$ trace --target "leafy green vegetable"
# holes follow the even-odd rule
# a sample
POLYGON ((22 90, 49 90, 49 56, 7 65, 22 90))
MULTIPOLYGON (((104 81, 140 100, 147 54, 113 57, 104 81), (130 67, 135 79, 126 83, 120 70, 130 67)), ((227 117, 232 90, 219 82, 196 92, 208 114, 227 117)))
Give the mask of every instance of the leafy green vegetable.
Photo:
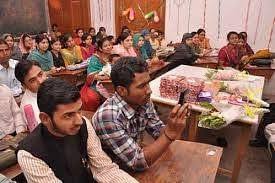
POLYGON ((200 119, 200 123, 204 126, 210 128, 218 128, 225 124, 225 122, 223 118, 217 116, 209 115, 202 115, 198 118, 200 119))
POLYGON ((200 104, 199 102, 200 106, 210 110, 213 110, 215 108, 208 102, 200 102, 200 104))

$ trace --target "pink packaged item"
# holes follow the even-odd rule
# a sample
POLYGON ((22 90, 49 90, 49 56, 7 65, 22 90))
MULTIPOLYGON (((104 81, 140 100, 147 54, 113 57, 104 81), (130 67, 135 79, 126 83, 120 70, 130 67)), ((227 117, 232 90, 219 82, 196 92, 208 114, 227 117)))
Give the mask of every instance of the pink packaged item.
POLYGON ((38 123, 37 122, 35 118, 34 112, 32 107, 29 103, 29 105, 24 106, 24 112, 26 117, 27 123, 28 128, 31 133, 36 127, 38 123))
POLYGON ((199 94, 202 90, 204 86, 204 82, 203 80, 199 78, 189 77, 187 78, 183 76, 172 75, 168 75, 161 78, 160 87, 160 95, 165 98, 173 99, 174 100, 178 100, 180 92, 186 89, 188 89, 190 90, 188 96, 187 94, 186 101, 189 102, 193 102, 197 101, 197 98, 199 94))
POLYGON ((220 80, 228 81, 231 80, 236 80, 236 77, 239 72, 234 70, 220 70, 215 74, 213 79, 220 80))
POLYGON ((187 101, 190 102, 196 102, 199 94, 203 89, 204 87, 204 81, 202 79, 193 77, 188 77, 190 78, 186 78, 187 86, 187 87, 190 91, 188 95, 187 96, 187 101))
POLYGON ((160 87, 160 94, 162 97, 171 99, 178 100, 179 94, 180 92, 186 88, 186 86, 185 77, 183 76, 172 75, 168 75, 161 78, 160 87))

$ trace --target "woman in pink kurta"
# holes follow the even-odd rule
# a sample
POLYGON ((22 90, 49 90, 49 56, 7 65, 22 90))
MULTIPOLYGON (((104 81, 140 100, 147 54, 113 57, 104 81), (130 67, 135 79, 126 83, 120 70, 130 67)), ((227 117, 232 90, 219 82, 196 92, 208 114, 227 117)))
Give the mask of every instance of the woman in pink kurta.
POLYGON ((121 41, 120 44, 114 46, 112 52, 113 54, 117 54, 121 56, 122 57, 129 56, 136 57, 137 55, 133 47, 133 39, 131 35, 127 32, 123 32, 120 36, 121 41))

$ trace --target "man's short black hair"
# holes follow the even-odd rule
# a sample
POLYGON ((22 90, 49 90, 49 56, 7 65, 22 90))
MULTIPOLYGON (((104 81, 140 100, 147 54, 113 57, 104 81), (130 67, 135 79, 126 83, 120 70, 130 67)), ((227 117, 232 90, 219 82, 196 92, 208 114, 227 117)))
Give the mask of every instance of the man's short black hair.
POLYGON ((128 88, 131 84, 132 83, 135 76, 135 75, 133 74, 138 73, 148 72, 148 66, 147 64, 142 58, 138 57, 122 57, 117 60, 117 62, 112 66, 111 75, 111 79, 113 84, 115 88, 119 86, 122 86, 128 88))
POLYGON ((37 99, 37 101, 40 112, 43 112, 47 114, 51 117, 53 117, 53 115, 56 110, 58 105, 70 104, 75 102, 80 99, 80 93, 77 87, 59 78, 49 78, 41 84, 38 90, 37 99))
POLYGON ((22 60, 16 64, 15 71, 15 75, 16 79, 22 83, 23 84, 24 84, 24 80, 26 76, 29 72, 31 70, 32 66, 36 66, 41 68, 40 64, 38 62, 34 61, 24 60, 22 60))

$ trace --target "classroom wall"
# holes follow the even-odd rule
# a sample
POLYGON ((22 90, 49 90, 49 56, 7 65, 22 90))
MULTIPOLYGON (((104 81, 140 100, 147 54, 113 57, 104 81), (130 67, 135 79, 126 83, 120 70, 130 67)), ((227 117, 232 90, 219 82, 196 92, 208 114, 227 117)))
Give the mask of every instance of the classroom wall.
MULTIPOLYGON (((174 0, 166 1, 166 9, 165 34, 167 40, 177 42, 181 40, 183 33, 188 32, 195 31, 199 28, 202 28, 205 21, 205 27, 207 35, 210 39, 213 46, 218 48, 221 47, 227 43, 226 38, 227 33, 232 30, 240 32, 246 30, 247 26, 248 38, 248 42, 255 50, 263 48, 267 48, 270 37, 270 33, 272 28, 275 15, 275 0, 174 0), (248 3, 250 2, 250 7, 247 20, 248 3), (256 33, 258 20, 259 19, 258 30, 256 33), (219 2, 220 4, 220 17, 219 14, 219 2), (218 34, 219 30, 219 25, 220 27, 220 34, 218 34), (219 23, 219 16, 220 18, 220 25, 219 23)), ((275 51, 275 29, 271 38, 270 50, 275 51)))
POLYGON ((125 26, 129 27, 132 32, 138 32, 145 28, 146 27, 153 28, 159 30, 164 31, 165 23, 165 0, 145 0, 141 1, 125 0, 115 0, 115 15, 116 19, 115 21, 116 29, 116 33, 118 36, 121 32, 122 27, 125 26), (159 18, 159 22, 154 22, 152 18, 148 20, 144 18, 145 15, 152 11, 156 11, 159 18), (133 9, 134 13, 134 20, 130 21, 128 16, 124 16, 123 17, 122 12, 131 7, 133 9))

